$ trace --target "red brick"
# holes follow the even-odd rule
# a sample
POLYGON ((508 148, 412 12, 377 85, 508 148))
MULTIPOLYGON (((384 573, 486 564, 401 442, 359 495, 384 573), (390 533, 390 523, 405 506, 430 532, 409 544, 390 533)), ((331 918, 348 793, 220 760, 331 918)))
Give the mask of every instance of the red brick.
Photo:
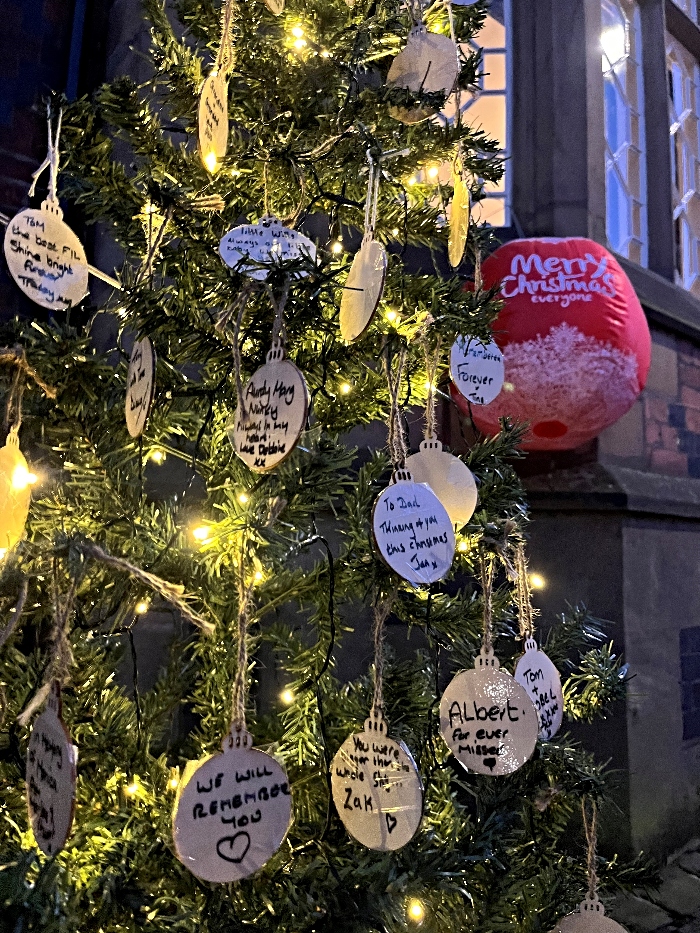
POLYGON ((692 409, 686 409, 686 426, 689 431, 700 434, 700 411, 692 409))
POLYGON ((656 446, 661 446, 663 443, 662 430, 663 424, 653 420, 646 420, 645 425, 645 443, 648 448, 656 446))
POLYGON ((686 364, 680 366, 679 376, 681 384, 687 386, 697 389, 700 389, 700 365, 696 366, 690 366, 686 364))
POLYGON ((664 474, 683 476, 687 476, 688 470, 687 455, 676 452, 664 450, 653 450, 651 453, 651 470, 664 474))
POLYGON ((700 410, 700 391, 684 385, 681 389, 681 402, 686 406, 695 409, 700 410))
POLYGON ((665 400, 652 397, 646 394, 644 398, 645 414, 645 418, 651 420, 664 423, 668 421, 668 405, 665 400))
POLYGON ((663 425, 661 429, 663 449, 670 451, 674 451, 678 450, 678 434, 676 429, 667 425, 663 425))

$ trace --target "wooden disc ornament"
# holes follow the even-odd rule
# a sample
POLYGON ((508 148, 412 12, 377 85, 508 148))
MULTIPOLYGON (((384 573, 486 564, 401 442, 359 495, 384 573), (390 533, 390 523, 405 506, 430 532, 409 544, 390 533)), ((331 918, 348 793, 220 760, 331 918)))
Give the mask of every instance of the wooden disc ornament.
POLYGON ((335 755, 331 765, 332 794, 337 811, 350 835, 367 848, 379 851, 394 851, 406 845, 414 836, 421 822, 423 807, 423 788, 416 764, 405 744, 388 736, 386 723, 380 710, 374 709, 365 723, 364 731, 349 736, 335 755))
POLYGON ((285 358, 284 346, 277 341, 267 355, 267 362, 253 374, 243 391, 243 399, 238 401, 234 421, 228 432, 235 451, 251 470, 260 473, 267 472, 282 463, 292 452, 305 426, 308 412, 308 391, 303 374, 292 362, 285 358))
POLYGON ((65 310, 79 304, 88 292, 88 264, 83 246, 73 231, 63 220, 63 212, 56 200, 46 199, 39 209, 29 208, 21 211, 10 220, 7 226, 4 239, 4 251, 10 273, 17 284, 27 297, 42 307, 52 310, 65 310))
POLYGON ((14 547, 23 538, 31 499, 31 485, 35 478, 29 471, 27 462, 19 447, 19 443, 16 429, 12 428, 8 434, 5 445, 0 450, 0 548, 4 552, 14 547))
POLYGON ((532 756, 536 743, 539 729, 537 713, 528 695, 511 675, 499 669, 499 663, 493 652, 482 650, 477 657, 474 669, 459 672, 447 687, 440 704, 440 731, 453 754, 465 768, 483 774, 498 776, 510 774, 517 770, 532 756))
MULTIPOLYGON (((419 24, 413 28, 409 34, 406 46, 394 59, 387 75, 387 82, 389 86, 405 88, 415 93, 424 92, 443 92, 446 98, 453 91, 459 71, 459 56, 457 46, 449 36, 428 32, 424 24, 419 24)), ((416 123, 426 119, 435 113, 435 109, 420 107, 411 108, 392 106, 390 110, 391 115, 402 122, 408 124, 416 123)))
POLYGON ((432 490, 445 508, 453 525, 461 526, 470 520, 475 510, 477 502, 477 486, 473 475, 466 465, 457 457, 443 449, 442 443, 434 436, 423 441, 418 452, 408 457, 406 461, 406 469, 409 470, 415 482, 427 484, 432 490))
POLYGON ((217 169, 219 164, 224 158, 227 152, 229 131, 228 108, 228 85, 225 75, 215 69, 204 81, 199 97, 198 108, 198 145, 200 157, 204 166, 212 175, 217 169))
POLYGON ((153 344, 148 336, 135 341, 132 350, 127 375, 127 388, 125 404, 125 413, 127 428, 131 437, 135 438, 141 435, 147 421, 155 391, 155 371, 156 359, 153 344))
MULTIPOLYGON (((285 227, 277 217, 267 216, 252 224, 244 224, 235 227, 221 239, 219 247, 220 255, 228 267, 233 268, 254 279, 261 281, 267 278, 273 264, 300 259, 304 257, 313 262, 316 256, 316 248, 314 243, 298 231, 285 227)), ((298 277, 306 276, 308 272, 301 270, 294 274, 298 277)))
POLYGON ((77 750, 61 718, 61 704, 60 685, 54 681, 44 712, 34 722, 28 745, 26 769, 26 793, 30 822, 37 845, 47 856, 53 856, 64 846, 71 830, 74 815, 77 774, 77 750))
POLYGON ((415 482, 409 470, 399 470, 394 473, 392 482, 378 497, 374 505, 372 520, 374 538, 380 554, 389 567, 410 583, 417 585, 427 585, 445 577, 452 564, 455 548, 455 536, 450 516, 429 485, 415 482))
POLYGON ((531 698, 539 717, 539 737, 544 740, 550 740, 560 729, 563 719, 563 698, 560 674, 550 658, 539 648, 534 638, 528 638, 525 642, 525 653, 518 659, 514 674, 515 679, 525 690, 531 698))
POLYGON ((455 166, 453 186, 453 196, 450 207, 450 213, 448 243, 448 258, 452 268, 457 269, 462 263, 466 247, 470 220, 470 195, 469 186, 463 179, 461 171, 455 166))
POLYGON ((578 910, 561 919, 550 933, 628 933, 624 927, 609 917, 605 916, 605 910, 597 895, 586 897, 580 905, 578 910))
POLYGON ((450 376, 457 391, 472 404, 484 405, 494 400, 499 394, 503 386, 504 378, 504 366, 503 355, 494 340, 486 345, 475 338, 459 336, 453 345, 450 356, 450 376))
POLYGON ((281 765, 272 756, 252 747, 252 738, 246 730, 236 731, 233 727, 222 743, 223 752, 200 761, 184 775, 177 793, 173 814, 173 836, 177 858, 197 877, 207 882, 229 883, 248 877, 256 872, 277 852, 289 829, 291 821, 291 795, 287 776, 281 765))
POLYGON ((374 240, 371 233, 366 233, 360 249, 354 258, 342 295, 340 313, 340 328, 343 339, 349 342, 356 341, 366 332, 373 318, 382 296, 385 282, 387 266, 387 254, 382 244, 374 240))

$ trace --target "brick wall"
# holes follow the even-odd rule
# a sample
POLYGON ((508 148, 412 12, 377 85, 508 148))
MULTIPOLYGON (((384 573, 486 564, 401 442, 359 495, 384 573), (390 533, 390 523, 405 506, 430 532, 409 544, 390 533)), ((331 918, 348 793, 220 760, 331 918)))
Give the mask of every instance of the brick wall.
POLYGON ((629 413, 616 424, 602 433, 598 443, 599 459, 603 462, 615 463, 663 474, 700 478, 700 347, 687 339, 652 328, 652 363, 646 388, 629 413))

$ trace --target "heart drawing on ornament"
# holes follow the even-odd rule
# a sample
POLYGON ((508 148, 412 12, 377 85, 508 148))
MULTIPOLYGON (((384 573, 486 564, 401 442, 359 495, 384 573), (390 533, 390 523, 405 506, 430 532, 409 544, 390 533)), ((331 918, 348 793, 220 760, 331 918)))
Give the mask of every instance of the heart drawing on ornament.
POLYGON ((236 864, 240 864, 247 854, 251 844, 250 835, 245 831, 240 831, 234 835, 224 837, 218 841, 216 848, 218 855, 226 861, 236 864))

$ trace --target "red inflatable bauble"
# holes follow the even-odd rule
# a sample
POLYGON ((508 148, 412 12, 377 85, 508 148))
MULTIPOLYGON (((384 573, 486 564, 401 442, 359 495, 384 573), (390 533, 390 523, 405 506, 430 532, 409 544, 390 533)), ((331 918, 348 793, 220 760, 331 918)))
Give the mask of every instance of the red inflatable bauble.
MULTIPOLYGON (((585 238, 542 238, 511 241, 497 250, 483 263, 482 271, 485 288, 500 284, 505 305, 494 324, 494 338, 504 354, 505 380, 500 396, 487 405, 470 407, 478 429, 491 436, 499 431, 498 419, 504 416, 531 425, 522 447, 533 450, 569 450, 589 441, 627 412, 645 385, 650 363, 651 339, 644 313, 630 282, 614 256, 602 246, 585 238)), ((469 410, 467 402, 452 385, 452 397, 463 411, 469 410)))

